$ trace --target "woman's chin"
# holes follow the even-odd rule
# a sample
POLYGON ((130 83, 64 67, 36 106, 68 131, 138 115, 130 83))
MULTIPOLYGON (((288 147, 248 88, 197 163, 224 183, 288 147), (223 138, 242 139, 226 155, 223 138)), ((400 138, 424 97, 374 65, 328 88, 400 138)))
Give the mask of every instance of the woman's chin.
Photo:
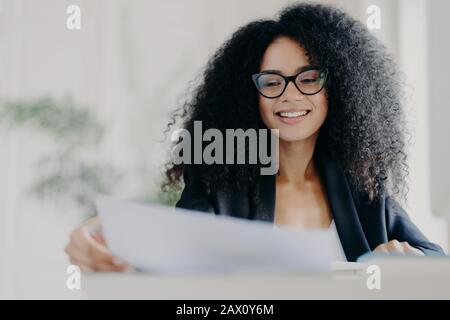
POLYGON ((294 134, 290 133, 287 133, 280 130, 279 138, 280 142, 289 142, 289 143, 293 142, 297 142, 305 140, 311 137, 312 133, 306 133, 302 134, 298 133, 298 132, 294 134))

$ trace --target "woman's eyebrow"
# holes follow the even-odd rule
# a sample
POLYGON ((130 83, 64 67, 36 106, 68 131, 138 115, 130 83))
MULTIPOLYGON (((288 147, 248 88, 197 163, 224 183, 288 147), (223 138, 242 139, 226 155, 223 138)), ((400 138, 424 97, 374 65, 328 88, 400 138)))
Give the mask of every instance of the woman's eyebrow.
MULTIPOLYGON (((311 67, 311 65, 306 65, 304 66, 298 67, 294 72, 294 73, 298 73, 305 70, 306 69, 311 67)), ((279 70, 274 69, 270 69, 268 70, 264 70, 260 71, 262 72, 273 73, 271 72, 275 73, 284 74, 279 70)))

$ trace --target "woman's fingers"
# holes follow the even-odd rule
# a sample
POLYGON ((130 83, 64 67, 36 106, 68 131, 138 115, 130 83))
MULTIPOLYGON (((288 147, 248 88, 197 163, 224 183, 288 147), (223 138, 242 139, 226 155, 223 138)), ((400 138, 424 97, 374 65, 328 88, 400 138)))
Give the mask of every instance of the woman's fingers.
POLYGON ((381 244, 375 248, 375 252, 394 253, 400 254, 404 254, 404 250, 402 245, 396 240, 392 240, 388 242, 381 244))
POLYGON ((377 246, 374 250, 374 252, 378 252, 389 253, 388 248, 387 250, 387 245, 385 244, 381 244, 377 246))
POLYGON ((93 264, 83 252, 73 245, 69 244, 65 247, 65 251, 69 258, 71 263, 79 266, 83 265, 88 267, 93 268, 93 264))
POLYGON ((93 219, 89 220, 84 224, 76 229, 71 234, 69 244, 65 247, 65 252, 69 255, 71 263, 78 265, 82 271, 126 271, 130 269, 130 266, 118 260, 108 248, 101 232, 101 227, 97 218, 93 219))
POLYGON ((95 270, 100 271, 124 271, 127 266, 123 263, 119 263, 117 259, 107 247, 96 240, 87 232, 84 232, 84 237, 87 243, 87 252, 90 262, 91 260, 95 270))
POLYGON ((397 240, 392 240, 388 242, 378 245, 374 250, 374 252, 390 253, 394 253, 404 255, 413 255, 424 256, 424 253, 420 250, 411 246, 410 246, 408 242, 400 242, 397 240))
POLYGON ((107 244, 105 238, 104 238, 102 233, 100 232, 96 232, 98 233, 95 233, 91 235, 93 239, 97 241, 99 243, 106 246, 107 244))
POLYGON ((408 254, 411 254, 421 256, 425 256, 425 253, 422 251, 414 247, 410 246, 408 242, 403 242, 405 248, 405 252, 408 254))
POLYGON ((399 253, 404 255, 405 253, 403 245, 398 241, 397 240, 393 240, 389 242, 388 241, 387 248, 388 246, 388 251, 391 252, 399 253))

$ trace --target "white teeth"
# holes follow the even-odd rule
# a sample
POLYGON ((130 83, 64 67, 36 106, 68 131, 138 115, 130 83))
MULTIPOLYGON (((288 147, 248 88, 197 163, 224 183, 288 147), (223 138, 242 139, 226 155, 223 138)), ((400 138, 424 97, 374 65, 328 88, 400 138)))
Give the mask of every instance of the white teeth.
POLYGON ((296 112, 279 112, 280 116, 285 117, 292 118, 306 115, 307 113, 307 111, 300 111, 296 112))

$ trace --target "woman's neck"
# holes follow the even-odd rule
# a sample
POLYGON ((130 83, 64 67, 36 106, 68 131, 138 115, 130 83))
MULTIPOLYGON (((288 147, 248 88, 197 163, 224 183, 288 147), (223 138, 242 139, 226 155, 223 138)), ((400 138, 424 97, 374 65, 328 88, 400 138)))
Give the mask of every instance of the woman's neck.
POLYGON ((307 181, 310 181, 317 176, 315 165, 313 159, 314 151, 317 139, 315 135, 305 140, 289 142, 280 140, 279 145, 279 175, 277 178, 279 182, 293 184, 299 187, 303 187, 307 181))

